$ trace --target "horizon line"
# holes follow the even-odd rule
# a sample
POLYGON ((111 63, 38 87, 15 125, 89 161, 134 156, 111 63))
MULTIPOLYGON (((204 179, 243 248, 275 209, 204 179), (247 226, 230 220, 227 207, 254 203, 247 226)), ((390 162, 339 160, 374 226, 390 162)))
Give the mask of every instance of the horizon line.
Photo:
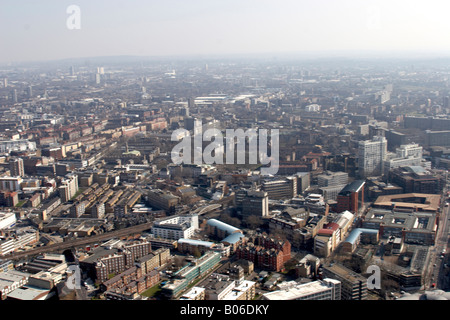
POLYGON ((228 53, 203 53, 181 54, 140 55, 133 54, 101 55, 93 56, 71 57, 53 58, 47 59, 12 61, 6 61, 0 62, 0 66, 6 66, 26 64, 34 64, 59 63, 82 60, 98 60, 125 59, 148 60, 215 60, 238 59, 245 59, 300 60, 337 59, 355 59, 359 60, 370 59, 390 59, 413 60, 444 59, 450 59, 450 51, 442 51, 438 52, 430 51, 407 49, 409 50, 397 50, 393 51, 387 50, 333 50, 301 51, 271 52, 228 53))

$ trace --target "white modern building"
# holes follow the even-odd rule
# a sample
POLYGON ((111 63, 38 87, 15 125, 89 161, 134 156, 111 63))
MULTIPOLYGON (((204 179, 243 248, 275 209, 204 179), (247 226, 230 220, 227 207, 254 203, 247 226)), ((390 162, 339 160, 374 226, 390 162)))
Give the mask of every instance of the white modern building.
POLYGON ((15 224, 16 222, 16 217, 15 213, 5 212, 0 212, 0 230, 9 228, 15 224))
POLYGON ((175 216, 172 216, 155 222, 152 228, 152 234, 156 237, 167 239, 177 240, 182 239, 190 239, 194 235, 195 231, 199 229, 198 215, 179 215, 175 216))
POLYGON ((405 166, 420 166, 424 163, 423 156, 423 148, 417 144, 409 144, 407 145, 402 145, 398 148, 397 148, 395 153, 388 155, 387 159, 384 163, 384 173, 388 173, 392 169, 405 166))
POLYGON ((10 177, 6 176, 4 177, 0 177, 0 190, 17 191, 21 190, 21 185, 23 181, 24 180, 20 177, 10 177))
POLYGON ((37 242, 39 239, 39 232, 31 228, 18 231, 15 235, 11 236, 12 235, 4 236, 0 236, 0 255, 6 255, 24 247, 27 245, 37 242))
POLYGON ((12 151, 36 151, 36 143, 34 142, 29 141, 29 140, 22 139, 20 140, 8 140, 0 141, 0 153, 9 153, 12 151))
POLYGON ((317 176, 318 182, 318 186, 319 188, 324 187, 328 187, 340 185, 344 185, 348 184, 348 173, 344 172, 334 172, 326 171, 325 173, 317 176))
POLYGON ((360 141, 359 143, 358 154, 359 174, 361 178, 373 176, 379 176, 383 174, 383 166, 387 156, 387 141, 385 137, 379 136, 375 136, 372 140, 360 141))
POLYGON ((78 189, 78 176, 74 174, 70 174, 66 176, 66 178, 61 181, 61 186, 59 187, 59 191, 61 199, 64 202, 71 200, 73 196, 77 193, 78 189))
POLYGON ((298 283, 294 281, 285 282, 278 285, 280 290, 275 291, 263 294, 262 299, 265 300, 341 300, 341 282, 330 278, 325 278, 324 280, 315 281, 303 284, 298 283))
POLYGON ((320 111, 321 107, 320 105, 316 104, 311 104, 306 106, 305 107, 305 111, 310 112, 316 112, 320 111))

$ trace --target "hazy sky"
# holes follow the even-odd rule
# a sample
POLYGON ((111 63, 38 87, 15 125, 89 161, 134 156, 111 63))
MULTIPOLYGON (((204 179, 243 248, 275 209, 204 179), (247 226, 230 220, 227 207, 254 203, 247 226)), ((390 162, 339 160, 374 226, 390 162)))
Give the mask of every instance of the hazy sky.
POLYGON ((402 51, 450 52, 450 2, 445 0, 367 0, 217 0, 60 0, 0 0, 0 63, 34 60, 47 60, 68 58, 123 55, 155 56, 166 55, 201 55, 300 52, 323 51, 327 52, 346 51, 354 52, 377 51, 391 53, 402 51), (80 20, 80 29, 70 30, 66 23, 70 15, 66 11, 70 5, 76 5, 81 9, 80 20))

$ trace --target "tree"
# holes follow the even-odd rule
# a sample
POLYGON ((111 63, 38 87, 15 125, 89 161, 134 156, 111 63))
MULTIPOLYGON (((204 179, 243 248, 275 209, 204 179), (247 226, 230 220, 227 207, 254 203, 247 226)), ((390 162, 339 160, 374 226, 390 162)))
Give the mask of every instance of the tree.
POLYGON ((200 251, 196 246, 193 250, 193 253, 192 253, 195 258, 200 258, 202 255, 200 251))
POLYGON ((261 218, 255 215, 250 215, 245 218, 244 221, 248 228, 255 230, 263 225, 263 222, 261 218))
POLYGON ((221 216, 220 214, 219 220, 223 222, 231 225, 235 227, 240 228, 241 222, 241 220, 237 218, 234 218, 226 214, 222 214, 221 216))

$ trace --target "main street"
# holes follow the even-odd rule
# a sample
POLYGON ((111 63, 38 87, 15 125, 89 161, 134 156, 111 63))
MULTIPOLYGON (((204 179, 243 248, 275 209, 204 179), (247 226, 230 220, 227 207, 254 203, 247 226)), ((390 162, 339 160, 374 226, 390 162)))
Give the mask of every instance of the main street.
MULTIPOLYGON (((450 207, 443 205, 439 221, 439 225, 438 229, 436 233, 435 244, 430 251, 431 256, 430 257, 428 269, 429 270, 425 276, 425 289, 433 289, 433 287, 440 289, 448 289, 448 285, 449 285, 447 277, 445 276, 446 272, 444 264, 445 264, 445 258, 441 258, 441 253, 445 250, 447 256, 448 252, 449 229, 450 225, 449 221, 450 217, 449 210, 450 212, 450 207)), ((444 195, 443 200, 444 204, 447 201, 444 195)))

